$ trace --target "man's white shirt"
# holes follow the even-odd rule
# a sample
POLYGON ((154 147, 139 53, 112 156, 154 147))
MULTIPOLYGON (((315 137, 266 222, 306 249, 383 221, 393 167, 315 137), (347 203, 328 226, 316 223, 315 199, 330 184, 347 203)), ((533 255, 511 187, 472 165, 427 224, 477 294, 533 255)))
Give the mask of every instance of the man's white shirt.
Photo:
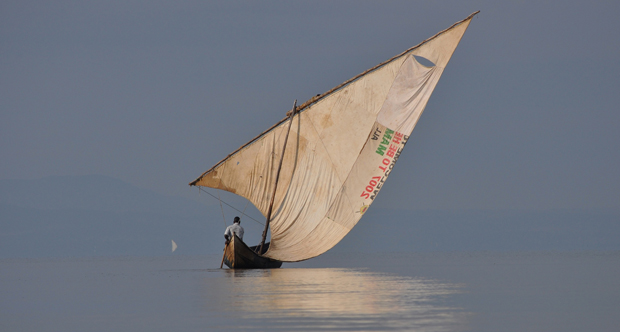
POLYGON ((228 226, 225 232, 225 236, 226 234, 231 240, 232 238, 233 234, 236 234, 239 239, 243 240, 244 230, 239 224, 235 223, 232 225, 228 226))

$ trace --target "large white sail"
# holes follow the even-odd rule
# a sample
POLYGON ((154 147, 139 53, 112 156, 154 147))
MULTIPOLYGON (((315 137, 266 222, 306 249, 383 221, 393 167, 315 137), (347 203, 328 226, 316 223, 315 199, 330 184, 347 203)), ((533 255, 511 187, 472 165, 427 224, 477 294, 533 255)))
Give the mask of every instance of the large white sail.
MULTIPOLYGON (((271 244, 264 256, 281 261, 300 261, 320 255, 334 246, 353 228, 373 201, 392 170, 408 138, 424 109, 446 65, 468 26, 474 14, 417 46, 354 78, 303 105, 293 119, 289 138, 285 151, 274 203, 274 212, 271 219, 271 244), (427 67, 417 62, 415 55, 430 60, 435 66, 427 67)), ((190 184, 226 190, 248 199, 266 216, 273 193, 274 183, 288 125, 282 121, 229 156, 190 184)))

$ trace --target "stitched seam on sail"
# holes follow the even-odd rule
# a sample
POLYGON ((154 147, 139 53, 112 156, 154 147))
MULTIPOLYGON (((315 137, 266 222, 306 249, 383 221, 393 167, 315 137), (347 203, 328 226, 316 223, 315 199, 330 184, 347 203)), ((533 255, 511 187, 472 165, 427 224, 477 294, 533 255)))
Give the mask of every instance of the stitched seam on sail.
MULTIPOLYGON (((321 137, 321 133, 319 133, 314 123, 310 117, 308 117, 309 122, 312 124, 312 128, 313 128, 317 136, 317 137, 321 143, 321 145, 326 152, 326 156, 327 155, 332 166, 332 170, 333 168, 335 173, 342 186, 343 183, 344 184, 337 171, 336 173, 335 168, 333 160, 330 153, 321 137)), ((340 95, 339 100, 343 97, 341 96, 340 95)), ((348 103, 347 101, 347 105, 351 102, 349 101, 348 103)), ((333 111, 330 111, 330 116, 332 112, 333 111)))

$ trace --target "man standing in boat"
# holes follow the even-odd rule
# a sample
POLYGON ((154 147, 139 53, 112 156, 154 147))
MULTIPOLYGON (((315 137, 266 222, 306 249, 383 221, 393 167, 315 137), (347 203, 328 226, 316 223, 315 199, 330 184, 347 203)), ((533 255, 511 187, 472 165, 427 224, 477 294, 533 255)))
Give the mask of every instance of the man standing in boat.
POLYGON ((226 240, 226 244, 227 243, 232 240, 233 236, 234 235, 238 235, 236 236, 240 238, 239 239, 243 240, 244 230, 240 225, 240 217, 236 216, 232 225, 228 226, 225 231, 224 236, 226 240))

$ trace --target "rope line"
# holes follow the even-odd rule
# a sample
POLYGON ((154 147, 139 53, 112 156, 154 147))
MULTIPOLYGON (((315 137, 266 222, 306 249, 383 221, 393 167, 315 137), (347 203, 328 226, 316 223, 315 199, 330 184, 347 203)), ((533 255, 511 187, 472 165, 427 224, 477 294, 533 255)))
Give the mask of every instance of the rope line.
MULTIPOLYGON (((202 192, 203 192, 207 194, 220 201, 220 204, 223 203, 234 210, 241 213, 244 216, 258 223, 259 224, 264 226, 264 224, 248 215, 236 208, 227 203, 214 195, 198 186, 197 187, 201 193, 202 192)), ((249 205, 249 200, 248 203, 249 205)), ((246 206, 247 208, 247 203, 246 206)))
POLYGON ((226 220, 222 204, 222 201, 219 194, 219 190, 218 193, 218 199, 222 214, 223 218, 224 226, 225 228, 227 224, 226 225, 226 220))
POLYGON ((244 216, 245 214, 245 212, 250 202, 248 199, 246 205, 244 208, 243 212, 241 212, 244 216))

